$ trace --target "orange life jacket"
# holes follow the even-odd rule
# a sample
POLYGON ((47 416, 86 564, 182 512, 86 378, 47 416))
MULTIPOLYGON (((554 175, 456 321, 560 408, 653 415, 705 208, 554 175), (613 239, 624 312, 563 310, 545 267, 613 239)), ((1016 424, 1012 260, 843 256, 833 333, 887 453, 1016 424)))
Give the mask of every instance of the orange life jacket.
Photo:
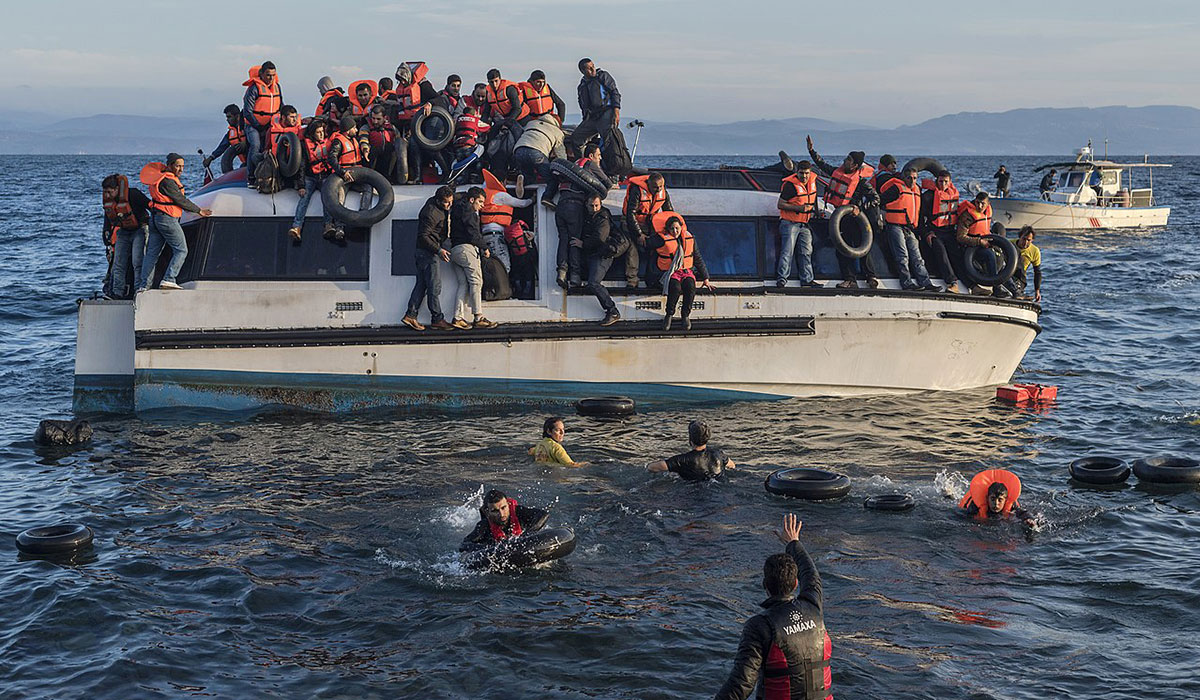
POLYGON ((683 259, 679 269, 692 269, 695 244, 693 236, 687 229, 682 216, 675 212, 661 211, 653 216, 652 223, 653 231, 664 238, 664 244, 656 250, 658 269, 664 272, 670 270, 676 251, 682 242, 683 248, 683 259), (673 218, 678 218, 683 224, 683 230, 678 238, 671 237, 667 230, 667 222, 673 218))
POLYGON ((252 106, 252 112, 255 122, 260 126, 267 126, 273 117, 277 115, 282 105, 281 90, 278 75, 271 85, 268 85, 258 78, 261 66, 254 66, 249 69, 249 79, 242 84, 246 86, 256 85, 258 95, 252 106))
POLYGON ((895 199, 884 205, 884 218, 886 223, 913 228, 917 227, 920 199, 920 189, 915 181, 911 186, 905 184, 902 177, 897 176, 889 179, 883 184, 881 192, 893 189, 899 190, 899 196, 895 199))
POLYGON ((314 175, 322 175, 328 172, 329 168, 327 160, 331 140, 327 139, 318 142, 308 138, 304 138, 303 143, 309 168, 314 175))
POLYGON ((304 127, 300 124, 290 127, 284 126, 279 115, 275 115, 272 119, 267 131, 267 145, 269 146, 271 153, 278 155, 278 149, 280 137, 287 133, 295 133, 299 138, 303 139, 303 135, 304 127))
POLYGON ((114 235, 117 228, 127 230, 137 230, 140 225, 134 215, 129 201, 128 180, 124 175, 118 174, 117 176, 119 183, 116 198, 110 198, 102 193, 102 205, 106 218, 115 224, 114 235))
POLYGON ((175 181, 179 188, 181 194, 185 194, 185 188, 175 173, 164 164, 159 162, 152 162, 143 167, 139 176, 140 181, 149 187, 151 200, 150 208, 171 217, 180 218, 183 213, 183 209, 161 191, 160 186, 163 180, 168 178, 175 181))
POLYGON ((1010 471, 999 469, 989 469, 979 473, 972 479, 967 493, 960 502, 959 507, 964 509, 973 502, 978 509, 977 518, 984 519, 988 518, 988 500, 987 495, 989 487, 994 483, 1002 483, 1007 489, 1007 497, 1001 513, 1007 515, 1013 508, 1018 506, 1018 499, 1021 493, 1021 483, 1018 477, 1010 471))
POLYGON ((339 131, 335 133, 331 140, 330 146, 334 140, 341 144, 342 149, 338 161, 340 167, 344 169, 352 167, 356 167, 362 164, 362 155, 358 140, 354 139, 339 131))
POLYGON ((648 182, 650 175, 629 177, 626 182, 627 186, 625 198, 623 204, 623 212, 629 214, 630 194, 634 187, 640 188, 641 192, 635 216, 640 220, 645 220, 662 211, 666 201, 667 195, 665 184, 657 194, 650 193, 648 182))
POLYGON ((316 110, 316 116, 322 116, 327 114, 330 101, 337 97, 344 96, 345 94, 342 88, 338 87, 324 93, 319 101, 316 110))
POLYGON ((398 104, 398 110, 396 121, 401 123, 411 121, 416 114, 418 108, 421 103, 421 84, 428 72, 428 66, 423 62, 407 62, 412 74, 412 79, 408 86, 397 85, 394 91, 398 104))
POLYGON ((508 190, 489 170, 483 169, 485 188, 485 203, 480 212, 480 225, 494 223, 506 228, 511 224, 514 211, 513 207, 495 203, 493 198, 498 194, 508 190))
POLYGON ((526 255, 532 250, 533 244, 533 238, 532 233, 525 226, 523 221, 517 219, 505 228, 504 236, 513 257, 520 257, 526 255))
POLYGON ((834 171, 825 190, 824 198, 827 203, 835 207, 849 204, 857 188, 861 178, 870 178, 874 173, 873 167, 864 163, 852 173, 845 173, 841 166, 834 171))
POLYGON ((246 139, 243 127, 241 121, 236 124, 228 127, 227 135, 228 139, 228 143, 230 147, 245 143, 246 139))
POLYGON ((375 103, 378 93, 378 87, 376 81, 368 79, 363 79, 351 83, 348 87, 348 94, 350 101, 352 116, 364 116, 375 103), (359 86, 365 86, 369 88, 369 97, 367 103, 363 105, 359 103, 357 94, 359 86))
POLYGON ((926 179, 921 182, 921 187, 932 192, 932 204, 929 214, 930 225, 935 228, 941 228, 955 226, 958 220, 959 192, 954 184, 950 183, 946 190, 938 189, 934 180, 926 179))
POLYGON ((985 236, 990 234, 992 214, 992 208, 989 201, 981 211, 976 207, 973 200, 960 202, 957 211, 958 222, 962 221, 965 217, 968 222, 967 234, 977 236, 985 236))
POLYGON ((535 118, 542 115, 552 113, 554 105, 551 95, 551 90, 549 84, 544 84, 540 92, 529 82, 522 82, 517 85, 529 115, 535 118))
POLYGON ((783 183, 791 183, 797 192, 796 196, 787 199, 786 203, 800 207, 802 212, 794 212, 780 209, 780 219, 793 222, 804 223, 809 221, 815 210, 816 194, 816 174, 810 171, 806 178, 801 178, 799 173, 795 173, 784 178, 783 183))
MULTIPOLYGON (((497 115, 507 117, 513 109, 512 101, 507 96, 507 87, 517 88, 518 96, 523 92, 517 84, 507 80, 501 79, 499 91, 494 90, 489 82, 486 89, 488 103, 493 115, 497 115)), ((523 119, 530 114, 528 105, 523 103, 517 119, 523 119)))

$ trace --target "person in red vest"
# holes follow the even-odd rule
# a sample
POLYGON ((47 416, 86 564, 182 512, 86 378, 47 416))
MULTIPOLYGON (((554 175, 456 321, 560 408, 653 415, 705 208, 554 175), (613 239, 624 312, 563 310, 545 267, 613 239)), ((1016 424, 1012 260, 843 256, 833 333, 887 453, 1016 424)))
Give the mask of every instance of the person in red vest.
MULTIPOLYGON (((854 215, 878 206, 878 194, 869 181, 875 170, 865 163, 865 152, 852 150, 845 158, 841 166, 836 168, 825 162, 815 150, 810 135, 805 141, 814 165, 830 179, 824 194, 825 203, 835 207, 851 205, 854 215)), ((857 288, 855 268, 855 259, 844 255, 839 251, 837 256, 844 281, 836 286, 846 289, 857 288)), ((869 253, 858 260, 869 288, 877 288, 880 284, 869 253)))
MULTIPOLYGON (((970 273, 963 261, 964 250, 971 247, 979 247, 990 248, 989 236, 992 222, 992 210, 987 191, 979 191, 974 199, 961 202, 957 210, 956 234, 951 250, 948 251, 952 262, 959 265, 958 271, 959 277, 966 281, 973 280, 970 273)), ((997 263, 994 254, 983 255, 983 263, 988 273, 994 275, 997 270, 997 263)), ((987 296, 993 293, 992 288, 971 281, 970 290, 972 294, 987 296)))
MULTIPOLYGON (((429 71, 425 62, 406 62, 400 64, 395 71, 395 102, 387 102, 394 106, 393 122, 402 137, 403 143, 398 146, 397 159, 398 176, 409 184, 421 184, 425 153, 412 138, 411 133, 412 123, 418 112, 428 114, 432 109, 433 101, 438 98, 438 92, 425 77, 429 71)), ((428 155, 445 170, 445 164, 438 158, 439 154, 429 153, 428 155)))
POLYGON ((688 230, 682 217, 675 212, 661 211, 654 215, 652 222, 654 233, 647 242, 647 248, 656 252, 657 271, 667 295, 665 312, 662 327, 664 331, 670 330, 676 304, 682 300, 680 315, 685 330, 692 330, 690 318, 697 285, 702 286, 712 292, 713 288, 707 269, 693 236, 688 230))
POLYGON ((233 161, 235 157, 240 158, 242 164, 245 164, 247 147, 240 109, 235 103, 225 106, 224 113, 227 123, 227 132, 212 153, 203 159, 203 166, 207 168, 217 157, 221 157, 221 173, 227 173, 233 170, 233 161))
MULTIPOLYGON (((625 229, 634 245, 627 259, 627 264, 631 264, 645 277, 648 286, 653 287, 658 285, 658 275, 654 273, 650 261, 654 256, 646 253, 653 251, 647 247, 648 238, 653 232, 652 217, 660 211, 674 211, 665 183, 665 179, 661 173, 652 172, 647 175, 628 177, 622 213, 624 218, 625 229)), ((627 268, 627 281, 631 287, 637 287, 636 278, 627 268)))
POLYGON ((1034 516, 1019 505, 1018 500, 1022 490, 1021 480, 1011 471, 1000 469, 989 469, 976 474, 972 479, 967 492, 959 503, 959 507, 964 515, 981 520, 1005 518, 1010 514, 1022 520, 1024 524, 1031 527, 1035 525, 1034 516))
POLYGON ((323 76, 317 83, 318 92, 322 95, 314 113, 315 117, 322 117, 329 116, 330 112, 330 105, 335 98, 346 98, 344 89, 336 86, 331 77, 327 76, 323 76))
POLYGON ((823 591, 821 578, 812 559, 798 539, 802 524, 793 513, 784 516, 782 530, 776 534, 785 547, 785 553, 769 556, 764 563, 762 585, 769 597, 760 604, 764 610, 745 623, 732 670, 727 680, 715 696, 716 700, 746 700, 758 687, 758 697, 764 700, 828 700, 831 696, 832 676, 830 666, 832 647, 823 619, 823 591))
POLYGON ((529 80, 518 85, 522 99, 529 113, 521 120, 523 124, 547 114, 554 114, 561 126, 565 120, 565 103, 547 83, 545 73, 541 70, 533 70, 529 76, 529 80))
POLYGON ((398 129, 386 118, 386 109, 383 105, 377 104, 370 108, 365 124, 358 129, 358 139, 367 166, 385 176, 393 185, 402 184, 397 174, 397 149, 402 139, 398 129))
POLYGON ((930 264, 930 271, 941 276, 951 293, 958 293, 956 272, 949 256, 949 250, 954 241, 960 195, 958 189, 954 186, 950 171, 943 170, 937 173, 934 180, 925 179, 921 183, 922 189, 920 219, 918 230, 921 241, 923 258, 930 264))
POLYGON ((504 540, 535 532, 544 528, 549 515, 548 510, 519 505, 516 500, 508 497, 500 490, 492 489, 487 492, 480 508, 480 521, 472 531, 464 538, 459 551, 475 551, 504 540))
POLYGON ((794 164, 795 172, 782 179, 780 196, 776 204, 780 214, 779 228, 781 245, 777 267, 777 287, 785 287, 791 272, 793 256, 798 250, 797 263, 802 287, 820 288, 824 285, 815 281, 811 258, 813 249, 812 233, 808 223, 816 210, 817 189, 816 176, 812 171, 810 161, 804 160, 794 164))
MULTIPOLYGON (((296 244, 300 244, 303 225, 312 196, 318 194, 330 169, 327 161, 330 144, 326 122, 321 119, 313 119, 304 130, 302 142, 305 154, 305 163, 301 182, 298 188, 299 198, 296 208, 292 225, 288 232, 290 236, 296 244)), ((328 237, 333 231, 332 217, 328 210, 323 208, 323 220, 324 232, 328 237)))
POLYGON ((242 83, 246 88, 243 99, 242 115, 243 127, 247 141, 248 168, 247 187, 255 188, 254 173, 262 157, 267 129, 283 105, 281 90, 275 64, 270 61, 266 61, 259 66, 252 67, 249 71, 249 79, 242 83))
MULTIPOLYGON (((341 118, 338 130, 331 137, 326 160, 329 169, 328 175, 340 177, 348 183, 354 181, 350 169, 362 166, 364 162, 362 150, 357 137, 358 133, 357 122, 353 116, 346 115, 341 118)), ((327 229, 324 238, 336 241, 345 241, 344 225, 338 221, 332 231, 327 229)))
POLYGON ((141 181, 149 187, 150 195, 151 222, 141 272, 142 283, 138 291, 144 293, 153 283, 155 270, 164 246, 170 246, 172 254, 159 287, 163 289, 182 289, 176 281, 186 259, 188 251, 186 239, 179 220, 185 211, 198 214, 202 217, 212 216, 211 209, 200 207, 187 198, 181 179, 185 164, 184 158, 176 153, 169 153, 165 163, 151 163, 143 168, 140 177, 141 181))
POLYGON ((464 109, 467 105, 461 93, 462 78, 456 74, 451 74, 447 77, 445 86, 439 92, 440 101, 450 112, 452 117, 456 119, 463 114, 464 109))
POLYGON ((104 289, 106 298, 128 299, 143 285, 140 276, 148 229, 151 219, 150 200, 141 190, 130 186, 127 177, 119 174, 111 174, 102 179, 103 239, 109 259, 109 269, 105 279, 104 289))
POLYGON ((918 172, 914 166, 908 166, 899 175, 883 181, 879 194, 885 223, 884 232, 889 251, 896 266, 901 286, 904 290, 945 291, 942 287, 932 284, 920 252, 916 231, 919 222, 920 202, 920 189, 916 180, 918 172))

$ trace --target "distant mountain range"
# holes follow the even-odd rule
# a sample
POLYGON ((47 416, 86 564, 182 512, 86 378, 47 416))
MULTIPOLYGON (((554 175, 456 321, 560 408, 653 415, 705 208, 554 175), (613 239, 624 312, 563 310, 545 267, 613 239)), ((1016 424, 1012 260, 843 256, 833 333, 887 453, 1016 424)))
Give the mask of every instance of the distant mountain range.
MULTIPOLYGON (((1131 154, 1200 155, 1200 109, 1180 106, 1111 107, 1093 108, 1041 108, 1012 110, 998 113, 969 112, 947 115, 916 124, 889 129, 805 117, 712 124, 684 122, 646 122, 637 151, 645 155, 766 155, 784 148, 794 155, 803 155, 805 134, 812 135, 819 151, 829 158, 856 148, 876 155, 888 151, 901 154, 974 155, 1068 154, 1091 138, 1098 146, 1109 138, 1109 151, 1131 154)), ((226 129, 219 111, 207 119, 104 115, 59 120, 36 113, 0 111, 0 154, 163 154, 169 151, 193 154, 198 147, 211 152, 226 129)), ((627 131, 628 143, 632 146, 634 133, 627 131)))

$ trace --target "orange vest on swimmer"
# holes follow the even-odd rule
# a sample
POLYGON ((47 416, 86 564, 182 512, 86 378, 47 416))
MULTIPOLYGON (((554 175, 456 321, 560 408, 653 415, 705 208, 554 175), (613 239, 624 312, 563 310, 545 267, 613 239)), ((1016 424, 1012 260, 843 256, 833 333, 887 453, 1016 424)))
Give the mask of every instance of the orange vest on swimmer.
POLYGON ((348 92, 351 108, 351 114, 354 116, 365 116, 367 112, 375 103, 378 96, 378 89, 376 81, 368 79, 363 79, 351 83, 348 87, 348 92), (359 86, 366 86, 369 90, 369 98, 365 105, 359 102, 358 93, 359 86))
POLYGON ((116 224, 118 228, 126 230, 135 230, 140 227, 129 202, 128 185, 128 179, 123 175, 117 174, 119 184, 116 197, 112 198, 102 194, 102 206, 106 217, 116 224))
POLYGON ((959 507, 965 508, 972 503, 978 508, 977 518, 985 519, 988 515, 988 502, 987 493, 990 486, 994 483, 1002 483, 1007 489, 1007 497, 1001 513, 1008 514, 1013 508, 1018 506, 1018 501, 1021 491, 1021 483, 1018 477, 1010 471, 999 469, 990 469, 979 473, 972 479, 967 493, 960 502, 959 507))
POLYGON ((968 235, 981 236, 990 235, 992 212, 990 201, 981 209, 976 208, 974 200, 961 202, 956 210, 959 223, 965 218, 969 222, 967 231, 968 235))
POLYGON ((650 193, 648 182, 650 175, 628 178, 625 198, 623 204, 623 212, 629 213, 630 193, 635 186, 641 190, 637 211, 634 214, 640 219, 645 219, 660 212, 665 205, 667 194, 665 184, 657 194, 650 193))
POLYGON ((905 184, 901 176, 891 178, 884 183, 881 192, 895 189, 899 189, 899 196, 895 199, 884 205, 884 218, 886 223, 915 228, 918 220, 920 197, 920 189, 915 181, 911 186, 905 184))
POLYGON ((408 122, 415 116, 418 107, 421 103, 421 93, 420 84, 428 72, 428 68, 424 62, 407 62, 412 74, 412 79, 408 86, 397 85, 394 91, 398 104, 398 111, 396 119, 399 122, 408 122))
POLYGON ((780 218, 788 221, 802 223, 808 222, 815 210, 816 194, 816 174, 810 171, 806 178, 801 178, 798 172, 784 178, 782 182, 792 184, 796 191, 796 196, 786 199, 786 203, 799 207, 803 210, 799 213, 780 209, 780 218))
POLYGON ((682 216, 675 212, 661 211, 653 216, 652 221, 653 231, 664 238, 664 244, 656 250, 658 269, 664 272, 670 270, 677 249, 682 243, 683 249, 683 258, 679 269, 691 269, 693 265, 693 257, 695 246, 694 238, 687 229, 682 216), (666 231, 667 222, 673 218, 678 218, 683 224, 683 229, 679 238, 674 238, 666 231))
POLYGON ((852 173, 845 173, 843 168, 839 167, 832 174, 825 190, 824 196, 825 202, 835 207, 849 204, 857 188, 861 178, 870 178, 874 173, 873 167, 864 163, 852 173))
POLYGON ((929 216, 930 225, 935 228, 942 228, 956 225, 958 218, 957 208, 959 207, 959 192, 954 184, 950 183, 945 190, 938 189, 934 180, 925 179, 921 183, 921 188, 932 192, 932 204, 929 216))
POLYGON ((540 91, 536 90, 530 82, 521 82, 518 86, 522 98, 530 116, 535 117, 552 113, 554 105, 551 95, 551 90, 549 84, 544 84, 540 91))
POLYGON ((327 160, 331 140, 316 141, 305 137, 303 141, 308 164, 311 171, 316 175, 321 175, 327 172, 329 168, 327 160))
POLYGON ((485 203, 480 212, 480 224, 487 224, 494 223, 506 228, 512 221, 514 210, 511 206, 494 203, 494 197, 499 193, 507 191, 506 187, 489 171, 484 168, 483 172, 485 187, 485 203))
POLYGON ((339 156, 338 162, 342 169, 359 166, 362 162, 362 155, 358 140, 350 137, 341 132, 336 132, 330 141, 334 140, 341 144, 341 152, 339 156))
POLYGON ((181 194, 185 193, 185 188, 177 176, 164 163, 152 162, 143 167, 139 177, 140 181, 149 187, 151 199, 151 208, 173 218, 180 218, 184 210, 176 204, 160 190, 161 181, 168 178, 174 180, 178 186, 181 194))
MULTIPOLYGON (((489 83, 486 89, 488 104, 494 114, 507 117, 514 107, 507 95, 507 88, 512 87, 517 88, 518 96, 522 92, 520 88, 517 84, 507 80, 501 79, 499 91, 495 91, 489 83)), ((522 119, 529 115, 529 109, 528 105, 523 104, 517 118, 522 119)))
POLYGON ((270 86, 259 79, 260 65, 249 68, 249 79, 242 84, 246 86, 256 85, 258 95, 252 107, 252 111, 255 122, 260 126, 267 126, 273 117, 278 114, 282 104, 280 84, 277 76, 270 86))

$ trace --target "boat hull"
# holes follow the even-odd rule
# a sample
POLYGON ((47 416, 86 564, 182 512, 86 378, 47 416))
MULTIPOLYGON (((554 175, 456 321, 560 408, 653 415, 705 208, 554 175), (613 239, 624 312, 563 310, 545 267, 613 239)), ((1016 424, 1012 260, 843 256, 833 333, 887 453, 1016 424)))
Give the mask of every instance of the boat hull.
POLYGON ((993 210, 993 220, 1001 223, 1009 230, 1017 230, 1027 225, 1040 230, 1065 231, 1161 227, 1167 225, 1171 207, 1101 207, 1031 199, 1009 198, 993 198, 991 202, 993 210))

